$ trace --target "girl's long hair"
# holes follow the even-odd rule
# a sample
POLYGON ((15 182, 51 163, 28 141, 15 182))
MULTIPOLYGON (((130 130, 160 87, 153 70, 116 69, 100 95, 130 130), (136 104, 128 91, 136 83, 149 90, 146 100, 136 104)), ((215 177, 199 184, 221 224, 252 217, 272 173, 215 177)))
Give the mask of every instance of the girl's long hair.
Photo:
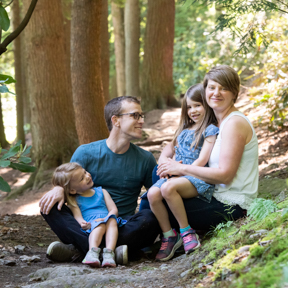
POLYGON ((210 108, 205 100, 205 91, 202 83, 199 83, 192 86, 187 90, 183 99, 181 111, 180 122, 172 141, 173 146, 177 145, 177 138, 184 129, 188 129, 192 127, 194 123, 188 116, 187 107, 187 98, 193 101, 201 103, 204 107, 205 113, 201 123, 195 131, 195 139, 191 145, 191 150, 194 145, 195 150, 198 146, 202 135, 206 128, 211 124, 217 125, 217 120, 213 111, 212 108, 210 108))
POLYGON ((55 186, 60 186, 64 188, 65 200, 66 198, 67 204, 72 206, 77 207, 77 204, 75 199, 76 193, 75 195, 70 194, 70 182, 72 177, 72 173, 78 169, 82 168, 83 167, 79 164, 75 162, 70 162, 72 163, 67 163, 63 164, 56 168, 53 174, 52 183, 55 186))

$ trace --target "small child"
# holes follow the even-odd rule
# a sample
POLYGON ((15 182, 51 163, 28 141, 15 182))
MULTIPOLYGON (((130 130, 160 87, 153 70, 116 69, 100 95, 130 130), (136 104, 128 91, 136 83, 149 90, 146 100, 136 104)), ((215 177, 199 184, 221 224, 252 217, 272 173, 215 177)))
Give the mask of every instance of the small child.
POLYGON ((68 206, 71 210, 74 217, 80 225, 82 229, 89 233, 89 249, 82 263, 87 264, 93 267, 100 267, 100 262, 99 257, 101 250, 99 247, 101 243, 102 239, 105 233, 106 248, 103 249, 103 256, 102 267, 116 267, 114 250, 115 250, 118 234, 117 219, 118 211, 114 202, 108 192, 100 187, 92 188, 94 184, 90 174, 77 163, 73 162, 69 163, 63 164, 56 169, 53 175, 53 185, 58 185, 64 188, 64 191, 68 206))
MULTIPOLYGON (((157 181, 149 190, 147 195, 151 209, 155 215, 163 232, 162 245, 156 257, 157 261, 165 261, 171 259, 178 248, 184 243, 184 247, 186 254, 191 253, 195 249, 201 246, 197 235, 194 230, 190 227, 182 198, 188 198, 197 197, 205 201, 210 202, 214 191, 214 186, 192 176, 183 176, 176 170, 172 178, 165 177, 157 181), (180 226, 180 236, 175 229, 172 230, 167 210, 162 200, 165 200, 180 226)), ((217 121, 212 110, 203 99, 205 96, 204 89, 202 84, 197 84, 190 87, 185 94, 182 104, 181 117, 179 127, 175 133, 173 141, 166 146, 162 152, 159 161, 158 174, 163 173, 163 165, 171 160, 174 166, 184 164, 202 166, 206 166, 207 164, 219 130, 216 126, 217 121)))

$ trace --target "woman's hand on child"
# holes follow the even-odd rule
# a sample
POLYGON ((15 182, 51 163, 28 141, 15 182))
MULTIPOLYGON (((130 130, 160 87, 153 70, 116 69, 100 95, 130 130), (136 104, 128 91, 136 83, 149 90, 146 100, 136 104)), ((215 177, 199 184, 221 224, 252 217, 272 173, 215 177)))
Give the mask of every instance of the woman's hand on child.
POLYGON ((168 176, 177 175, 181 175, 179 172, 181 167, 182 161, 177 161, 170 159, 168 159, 168 161, 159 165, 157 171, 157 175, 161 177, 159 178, 163 178, 168 176))
POLYGON ((81 227, 83 230, 87 230, 91 228, 91 223, 89 222, 84 221, 81 223, 81 227))

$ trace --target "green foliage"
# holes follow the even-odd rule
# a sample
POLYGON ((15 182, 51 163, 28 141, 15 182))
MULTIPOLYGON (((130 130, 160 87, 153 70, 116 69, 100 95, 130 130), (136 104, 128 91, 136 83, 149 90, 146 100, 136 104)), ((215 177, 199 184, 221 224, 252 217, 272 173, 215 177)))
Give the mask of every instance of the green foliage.
POLYGON ((0 75, 0 93, 10 93, 14 95, 16 95, 13 92, 9 91, 9 90, 5 84, 17 83, 16 82, 16 80, 12 77, 7 75, 1 74, 0 75))
POLYGON ((256 198, 252 203, 250 206, 249 210, 247 212, 248 216, 249 216, 257 221, 263 220, 266 217, 271 213, 275 212, 277 208, 277 206, 272 200, 268 200, 261 198, 256 198))
MULTIPOLYGON (((10 167, 16 170, 18 170, 22 172, 34 172, 36 169, 36 167, 28 165, 27 164, 31 162, 31 158, 27 157, 26 155, 30 153, 31 147, 32 146, 26 147, 25 145, 24 149, 20 141, 18 141, 15 145, 10 148, 9 151, 5 150, 0 147, 0 167, 10 167)), ((1 177, 0 178, 0 190, 7 192, 11 191, 9 184, 1 177)))
POLYGON ((0 1, 0 28, 5 31, 7 31, 9 29, 10 25, 10 20, 8 16, 8 14, 4 7, 2 5, 0 1))
POLYGON ((228 221, 225 223, 220 223, 215 227, 214 232, 215 233, 218 235, 221 233, 224 233, 226 228, 229 228, 233 223, 233 221, 228 221))
POLYGON ((262 246, 256 245, 256 246, 250 249, 250 256, 253 257, 261 257, 263 253, 266 248, 262 246))

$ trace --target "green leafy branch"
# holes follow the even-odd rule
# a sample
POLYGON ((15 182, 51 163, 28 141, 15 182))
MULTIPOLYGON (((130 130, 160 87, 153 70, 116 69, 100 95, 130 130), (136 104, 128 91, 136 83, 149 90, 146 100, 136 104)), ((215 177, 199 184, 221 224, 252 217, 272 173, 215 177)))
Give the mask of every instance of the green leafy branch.
MULTIPOLYGON (((27 164, 31 162, 31 158, 26 156, 30 153, 31 147, 31 146, 27 147, 25 144, 25 147, 22 146, 21 141, 18 141, 15 145, 10 148, 9 151, 0 147, 0 163, 0 167, 4 168, 9 167, 22 172, 34 172, 36 169, 36 167, 28 165, 27 164), (4 153, 2 156, 1 155, 3 153, 4 153)), ((0 176, 0 190, 7 192, 8 192, 12 191, 8 183, 0 176)))
POLYGON ((5 84, 7 84, 16 83, 16 82, 13 78, 13 77, 7 75, 1 74, 0 75, 0 93, 10 93, 14 95, 16 95, 13 92, 9 91, 9 90, 5 84))

